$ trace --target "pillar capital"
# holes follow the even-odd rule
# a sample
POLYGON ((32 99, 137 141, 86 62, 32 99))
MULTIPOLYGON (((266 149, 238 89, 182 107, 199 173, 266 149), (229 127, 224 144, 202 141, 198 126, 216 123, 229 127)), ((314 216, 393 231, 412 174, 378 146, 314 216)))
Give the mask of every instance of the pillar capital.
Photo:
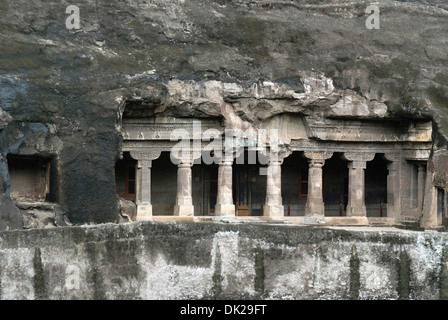
POLYGON ((269 161, 269 165, 280 165, 282 164, 284 159, 282 158, 272 157, 274 158, 270 158, 269 161))
POLYGON ((418 170, 419 174, 421 172, 426 172, 426 168, 424 163, 419 163, 418 166, 418 170))
POLYGON ((220 160, 217 162, 219 166, 232 166, 233 164, 233 157, 231 158, 227 157, 223 157, 221 158, 217 158, 220 160))
POLYGON ((137 163, 137 167, 140 168, 144 167, 148 168, 151 168, 152 166, 152 160, 138 160, 137 163))
POLYGON ((309 160, 309 167, 314 168, 322 168, 324 166, 325 160, 323 159, 313 159, 309 160))
POLYGON ((201 150, 186 150, 180 149, 178 150, 172 150, 170 154, 170 158, 172 162, 173 163, 177 165, 182 164, 190 164, 190 166, 203 156, 201 150))
POLYGON ((389 161, 395 162, 400 160, 401 157, 399 152, 389 152, 384 154, 384 158, 389 161))
POLYGON ((283 162, 283 160, 292 154, 292 151, 288 149, 284 148, 278 148, 278 150, 272 150, 270 149, 266 151, 264 155, 269 158, 269 161, 275 162, 279 162, 281 165, 283 162))
POLYGON ((304 154, 307 159, 312 160, 319 161, 324 161, 331 158, 333 156, 333 152, 327 151, 305 151, 304 154))
POLYGON ((138 160, 144 160, 149 161, 154 160, 160 157, 162 150, 158 148, 149 148, 142 151, 130 151, 130 154, 133 159, 138 160))
POLYGON ((191 168, 193 164, 191 163, 193 162, 181 162, 177 165, 179 169, 180 168, 191 168))
POLYGON ((359 160, 355 160, 348 163, 348 168, 351 169, 366 169, 366 165, 367 163, 368 162, 359 160))
POLYGON ((344 152, 343 154, 343 158, 344 158, 348 161, 364 161, 364 162, 373 160, 375 156, 375 153, 369 152, 344 152))

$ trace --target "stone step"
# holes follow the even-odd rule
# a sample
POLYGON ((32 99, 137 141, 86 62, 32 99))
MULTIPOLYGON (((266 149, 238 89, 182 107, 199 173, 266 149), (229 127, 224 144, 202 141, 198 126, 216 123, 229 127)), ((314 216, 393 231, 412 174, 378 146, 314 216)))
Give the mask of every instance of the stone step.
POLYGON ((417 217, 415 217, 405 216, 401 218, 400 221, 403 222, 411 222, 411 223, 415 222, 419 222, 421 220, 417 217))
POLYGON ((395 227, 402 229, 418 231, 424 231, 425 229, 420 226, 420 221, 418 220, 413 220, 415 221, 409 220, 406 221, 402 220, 396 224, 395 227))

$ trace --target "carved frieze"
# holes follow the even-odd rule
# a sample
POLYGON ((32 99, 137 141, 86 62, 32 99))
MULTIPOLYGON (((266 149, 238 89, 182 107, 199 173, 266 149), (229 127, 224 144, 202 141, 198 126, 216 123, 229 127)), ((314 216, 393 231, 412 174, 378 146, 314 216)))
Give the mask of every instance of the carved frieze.
POLYGON ((369 143, 334 141, 308 140, 292 140, 288 147, 290 149, 293 151, 319 151, 323 150, 335 152, 345 152, 351 150, 355 150, 365 152, 386 153, 395 152, 398 150, 403 148, 402 143, 393 142, 381 143, 373 142, 369 143))
POLYGON ((383 121, 361 120, 345 120, 325 119, 325 124, 311 119, 307 119, 308 125, 309 138, 331 141, 355 141, 378 142, 403 142, 407 141, 418 142, 427 142, 431 141, 432 127, 430 122, 419 123, 415 123, 411 121, 383 121))
POLYGON ((168 121, 170 119, 164 119, 160 120, 154 119, 130 119, 123 121, 122 130, 122 135, 124 140, 169 140, 175 137, 189 139, 201 139, 206 135, 223 135, 224 129, 221 125, 220 121, 216 120, 182 119, 172 119, 168 121))

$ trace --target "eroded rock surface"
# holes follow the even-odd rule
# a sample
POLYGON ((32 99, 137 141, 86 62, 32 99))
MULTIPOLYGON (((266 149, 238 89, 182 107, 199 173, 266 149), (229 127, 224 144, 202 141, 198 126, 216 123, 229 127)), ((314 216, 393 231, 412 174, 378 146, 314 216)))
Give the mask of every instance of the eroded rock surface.
POLYGON ((412 118, 435 119, 434 149, 445 147, 448 134, 448 119, 446 115, 448 100, 448 45, 445 40, 448 33, 448 6, 441 0, 413 1, 383 1, 377 4, 380 10, 380 29, 368 30, 365 25, 369 1, 342 0, 252 1, 175 1, 153 0, 145 2, 79 0, 76 4, 80 9, 80 29, 67 30, 65 9, 69 5, 56 1, 34 2, 20 1, 1 1, 0 36, 0 153, 0 175, 3 191, 7 194, 9 186, 6 158, 8 154, 35 155, 57 159, 53 166, 57 181, 53 196, 72 223, 116 222, 119 218, 119 207, 115 191, 114 167, 119 154, 121 117, 126 102, 142 106, 138 112, 171 116, 224 117, 228 126, 245 129, 255 127, 281 113, 321 116, 367 118, 412 118))

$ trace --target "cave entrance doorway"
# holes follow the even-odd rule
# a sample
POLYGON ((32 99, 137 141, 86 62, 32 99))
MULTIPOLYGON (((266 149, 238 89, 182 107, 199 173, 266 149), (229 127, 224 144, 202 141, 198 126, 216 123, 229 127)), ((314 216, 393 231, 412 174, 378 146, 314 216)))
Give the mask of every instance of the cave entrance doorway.
POLYGON ((169 151, 162 151, 160 157, 152 161, 151 178, 151 198, 153 215, 173 215, 175 204, 176 206, 177 184, 177 165, 172 162, 169 151))
POLYGON ((346 216, 346 210, 348 202, 348 195, 349 173, 347 163, 348 162, 342 159, 341 153, 335 152, 331 158, 325 161, 325 165, 323 167, 323 201, 325 205, 325 216, 346 216))
POLYGON ((383 154, 377 153, 372 161, 367 161, 365 172, 365 201, 367 217, 387 217, 387 180, 388 175, 387 160, 385 160, 383 154))
POLYGON ((289 156, 284 159, 281 169, 281 183, 282 199, 285 209, 285 216, 305 216, 305 207, 308 195, 309 173, 309 164, 308 160, 305 156, 303 151, 294 151, 289 156))

